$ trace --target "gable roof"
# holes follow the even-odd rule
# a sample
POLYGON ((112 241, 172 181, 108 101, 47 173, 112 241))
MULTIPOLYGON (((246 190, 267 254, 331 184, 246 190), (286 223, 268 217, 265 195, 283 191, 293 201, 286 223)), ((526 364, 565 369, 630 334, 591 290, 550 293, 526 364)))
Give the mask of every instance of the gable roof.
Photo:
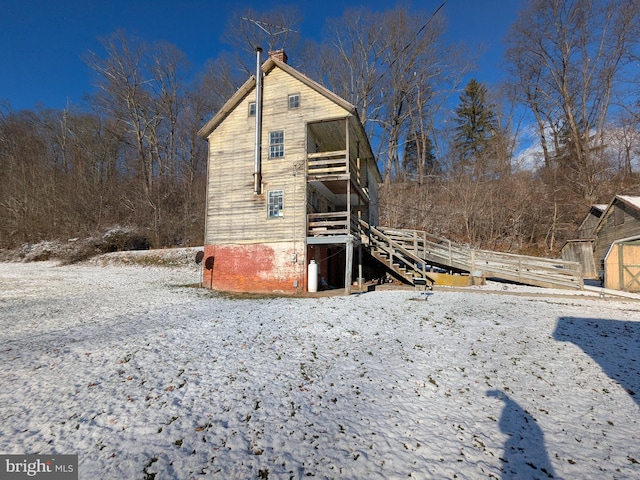
POLYGON ((608 206, 607 204, 594 204, 590 207, 589 211, 578 228, 579 231, 584 229, 587 223, 594 217, 598 219, 601 217, 606 210, 608 206))
POLYGON ((601 228, 604 223, 606 218, 610 216, 613 209, 613 205, 620 202, 625 204, 631 207, 631 208, 640 212, 640 196, 632 196, 616 195, 606 208, 602 214, 599 221, 594 229, 594 233, 598 232, 601 228))
MULTIPOLYGON (((350 103, 340 97, 287 64, 269 56, 262 66, 262 71, 265 75, 274 68, 278 67, 304 84, 346 110, 349 113, 357 117, 356 108, 350 103)), ((216 127, 233 111, 246 95, 255 89, 256 79, 253 74, 223 106, 198 132, 198 135, 203 138, 207 138, 216 127)), ((357 122, 361 125, 359 118, 357 122)))

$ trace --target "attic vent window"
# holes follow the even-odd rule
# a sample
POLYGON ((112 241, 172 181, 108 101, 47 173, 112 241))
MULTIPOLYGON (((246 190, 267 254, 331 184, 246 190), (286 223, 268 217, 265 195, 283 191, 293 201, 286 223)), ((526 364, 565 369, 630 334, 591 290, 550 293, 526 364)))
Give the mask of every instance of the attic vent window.
POLYGON ((291 109, 295 109, 299 108, 300 104, 300 95, 298 94, 288 95, 288 108, 291 109))
POLYGON ((268 217, 270 218, 283 217, 283 190, 274 190, 268 192, 268 217))
POLYGON ((269 133, 269 159, 278 158, 284 158, 284 133, 283 129, 278 131, 274 131, 269 133))
POLYGON ((251 118, 251 116, 255 116, 256 112, 256 103, 254 102, 249 102, 248 109, 248 114, 251 118))

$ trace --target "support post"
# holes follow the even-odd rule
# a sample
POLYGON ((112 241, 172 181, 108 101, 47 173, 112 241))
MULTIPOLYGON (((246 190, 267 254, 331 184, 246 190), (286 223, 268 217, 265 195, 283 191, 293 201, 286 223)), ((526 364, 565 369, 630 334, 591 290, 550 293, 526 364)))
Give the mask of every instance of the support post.
POLYGON ((358 241, 358 286, 360 291, 364 290, 363 289, 363 272, 362 251, 362 241, 358 241))
POLYGON ((625 290, 626 287, 624 279, 624 272, 625 268, 624 267, 623 250, 623 246, 622 242, 617 244, 618 256, 618 271, 619 277, 618 284, 619 282, 618 289, 621 290, 625 290))

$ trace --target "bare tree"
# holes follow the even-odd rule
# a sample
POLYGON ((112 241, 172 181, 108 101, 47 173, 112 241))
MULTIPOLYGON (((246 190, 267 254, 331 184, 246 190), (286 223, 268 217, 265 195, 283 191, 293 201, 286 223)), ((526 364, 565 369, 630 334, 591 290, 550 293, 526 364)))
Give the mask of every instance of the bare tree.
POLYGON ((419 141, 419 170, 423 171, 427 156, 426 141, 433 141, 435 130, 433 120, 444 96, 450 94, 452 88, 443 88, 455 75, 450 74, 457 66, 445 59, 450 51, 442 41, 445 20, 439 15, 434 16, 400 7, 380 13, 363 10, 347 10, 342 18, 329 22, 331 36, 324 45, 319 66, 323 80, 331 89, 348 100, 356 106, 370 138, 385 166, 385 181, 387 185, 396 174, 402 176, 401 160, 406 143, 419 141))
POLYGON ((154 245, 160 245, 175 242, 177 227, 171 213, 182 203, 181 194, 184 186, 179 179, 183 164, 191 162, 192 150, 181 149, 182 144, 181 137, 187 132, 183 129, 186 104, 185 84, 189 65, 183 53, 174 46, 163 42, 150 45, 130 38, 123 32, 117 32, 102 42, 105 53, 104 58, 92 52, 87 61, 96 73, 96 83, 100 90, 93 100, 103 116, 116 120, 113 126, 131 151, 126 165, 138 176, 140 190, 123 191, 123 201, 137 217, 137 222, 144 223, 145 217, 150 219, 154 245))
POLYGON ((638 41, 640 9, 637 0, 534 0, 521 12, 508 37, 509 46, 507 58, 512 67, 513 79, 521 91, 520 99, 534 112, 547 167, 553 162, 563 168, 564 173, 587 201, 594 201, 597 194, 597 186, 603 172, 602 152, 604 132, 612 98, 620 81, 620 74, 629 60, 633 45, 638 41), (548 143, 548 132, 552 134, 553 146, 548 143))
POLYGON ((250 75, 254 73, 253 55, 257 47, 266 48, 267 52, 281 49, 285 49, 295 62, 300 44, 300 27, 302 20, 302 15, 298 7, 292 6, 264 11, 258 11, 252 8, 246 8, 236 11, 231 15, 226 29, 223 35, 224 42, 233 47, 235 59, 234 64, 240 67, 245 75, 250 75))
POLYGON ((320 47, 311 47, 320 50, 317 63, 311 59, 307 60, 307 71, 316 78, 321 79, 330 89, 356 106, 361 120, 365 127, 369 136, 373 136, 374 130, 372 120, 378 116, 380 108, 379 102, 376 101, 380 94, 379 86, 375 83, 381 72, 380 68, 382 44, 384 32, 379 27, 379 15, 364 9, 347 9, 342 17, 327 21, 327 29, 330 36, 320 47))
POLYGON ((150 141, 153 135, 153 131, 161 121, 155 114, 151 101, 149 87, 152 80, 149 76, 144 64, 149 47, 141 42, 129 40, 124 32, 120 31, 101 42, 107 56, 103 58, 91 51, 88 58, 88 64, 97 74, 96 81, 99 91, 95 98, 96 103, 104 114, 121 122, 128 140, 136 153, 138 162, 137 169, 141 178, 141 186, 146 197, 150 199, 154 180, 154 168, 157 160, 154 156, 154 148, 150 141))

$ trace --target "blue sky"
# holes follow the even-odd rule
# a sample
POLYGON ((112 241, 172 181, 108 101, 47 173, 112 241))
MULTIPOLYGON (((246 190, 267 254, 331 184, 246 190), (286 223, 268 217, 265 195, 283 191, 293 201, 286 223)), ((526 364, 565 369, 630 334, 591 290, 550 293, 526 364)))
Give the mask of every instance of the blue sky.
MULTIPOLYGON (((83 95, 91 91, 91 73, 81 59, 89 50, 100 51, 99 38, 107 36, 120 28, 147 41, 166 40, 184 51, 197 70, 210 58, 215 58, 222 47, 219 41, 229 15, 243 6, 250 6, 259 11, 296 3, 268 0, 245 2, 222 0, 101 0, 0 0, 0 102, 8 100, 13 110, 33 108, 38 105, 50 108, 64 108, 68 102, 79 104, 83 95)), ((490 84, 500 79, 499 68, 503 51, 501 41, 525 0, 449 0, 441 12, 448 18, 448 38, 454 41, 465 41, 472 45, 483 42, 486 52, 480 59, 480 70, 473 75, 479 80, 490 84)), ((370 9, 379 11, 393 7, 390 1, 309 0, 298 5, 304 16, 302 36, 318 39, 326 18, 341 17, 346 6, 355 7, 363 3, 370 9)), ((444 0, 408 0, 407 4, 421 11, 433 12, 444 0)))

